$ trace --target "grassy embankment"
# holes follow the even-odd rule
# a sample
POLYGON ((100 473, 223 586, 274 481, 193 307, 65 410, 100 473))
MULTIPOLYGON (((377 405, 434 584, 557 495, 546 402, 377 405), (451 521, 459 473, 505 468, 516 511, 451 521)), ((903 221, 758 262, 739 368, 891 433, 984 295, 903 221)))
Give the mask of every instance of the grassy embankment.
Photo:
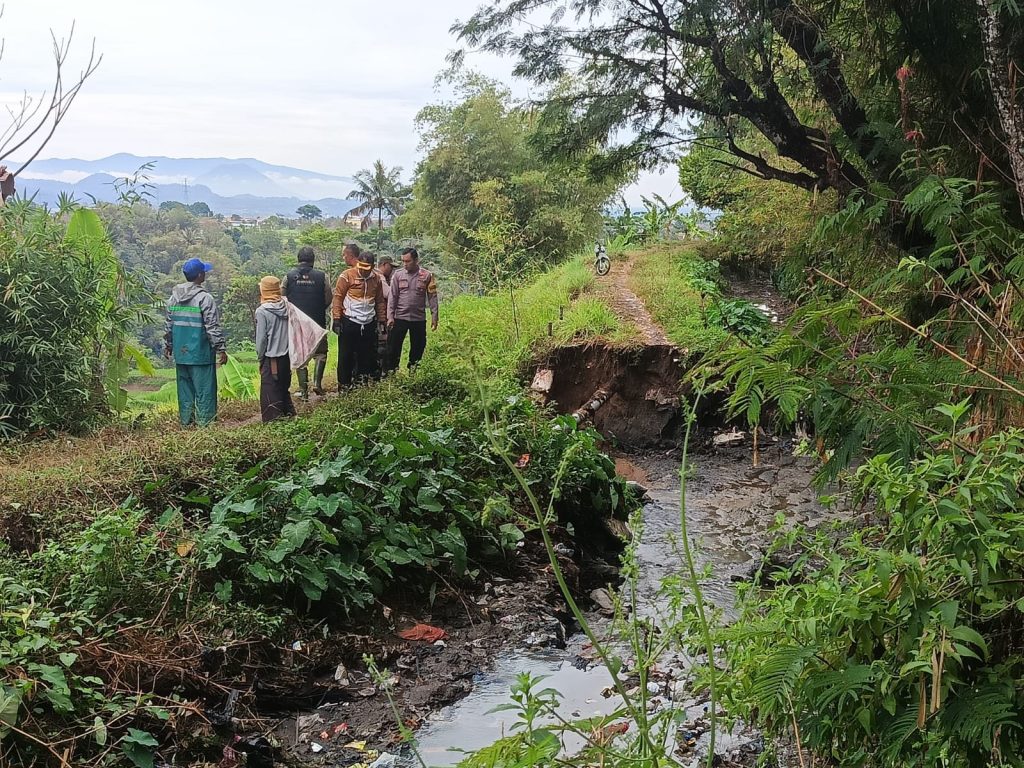
MULTIPOLYGON (((595 279, 585 259, 573 260, 539 276, 516 294, 517 334, 508 294, 481 297, 464 295, 444 304, 439 331, 429 334, 427 353, 418 375, 412 378, 403 370, 393 380, 357 390, 344 398, 332 398, 304 411, 296 421, 268 425, 234 423, 258 415, 258 403, 220 403, 230 422, 202 430, 182 430, 177 426, 174 398, 132 426, 114 425, 85 437, 66 436, 27 444, 0 444, 0 460, 5 468, 0 479, 0 522, 7 528, 6 537, 19 537, 18 525, 11 519, 32 518, 28 527, 46 537, 63 530, 65 515, 81 523, 90 510, 156 494, 166 503, 178 503, 196 489, 204 495, 223 493, 251 466, 262 462, 268 471, 289 468, 296 450, 312 444, 318 453, 328 447, 339 424, 350 424, 373 413, 409 407, 435 396, 455 402, 476 394, 474 366, 487 381, 514 388, 528 360, 553 345, 598 338, 624 340, 618 319, 591 291, 595 279), (548 322, 553 322, 554 337, 547 337, 548 322), (564 320, 559 322, 559 307, 565 307, 564 320)), ((160 390, 150 390, 158 404, 174 391, 173 368, 159 370, 148 386, 163 380, 160 390)), ((326 384, 335 388, 336 341, 332 337, 326 384)), ((243 365, 251 364, 244 352, 238 355, 243 365)))
POLYGON ((715 361, 723 353, 743 348, 760 348, 774 338, 777 331, 764 311, 745 298, 730 297, 728 284, 722 275, 717 261, 705 258, 700 242, 660 243, 629 255, 633 262, 629 277, 630 287, 644 302, 654 321, 662 327, 670 341, 687 352, 692 363, 699 361, 715 361))
POLYGON ((695 244, 661 243, 627 254, 634 262, 629 278, 629 286, 644 302, 653 319, 663 328, 670 341, 682 349, 695 353, 708 352, 721 346, 727 340, 727 332, 709 318, 708 308, 721 294, 721 286, 717 266, 704 260, 695 244))
POLYGON ((358 623, 375 600, 398 594, 412 603, 473 577, 481 569, 500 569, 517 538, 521 499, 507 473, 488 448, 478 403, 468 396, 482 377, 500 392, 508 452, 532 455, 525 473, 544 497, 567 449, 574 457, 558 502, 562 512, 616 513, 623 497, 611 461, 597 452, 594 435, 569 429, 514 392, 525 362, 549 344, 621 334, 617 320, 589 291, 593 281, 586 263, 576 260, 542 276, 516 294, 517 334, 508 297, 460 297, 443 307, 441 330, 430 338, 427 360, 418 372, 332 399, 289 423, 179 430, 171 414, 157 414, 139 429, 114 428, 83 439, 63 438, 4 450, 0 491, 0 644, 0 717, 17 728, 0 741, 0 761, 24 762, 49 753, 48 743, 64 743, 78 764, 90 764, 112 748, 131 760, 184 737, 190 704, 179 698, 231 680, 240 663, 272 675, 274 650, 289 637, 330 634, 358 623), (225 647, 226 660, 211 677, 191 660, 208 648, 225 647))

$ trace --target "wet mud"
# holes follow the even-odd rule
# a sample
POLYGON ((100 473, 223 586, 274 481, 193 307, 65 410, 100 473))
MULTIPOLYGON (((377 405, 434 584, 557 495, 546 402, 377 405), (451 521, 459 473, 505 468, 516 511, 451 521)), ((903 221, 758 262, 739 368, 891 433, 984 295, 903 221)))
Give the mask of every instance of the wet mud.
MULTIPOLYGON (((791 442, 768 439, 759 468, 751 466, 752 446, 748 435, 723 446, 701 451, 692 457, 686 504, 691 539, 695 542, 698 567, 710 566, 711 576, 702 583, 707 601, 721 612, 721 621, 734 616, 735 580, 748 578, 761 561, 772 540, 777 515, 785 517, 783 528, 798 524, 813 528, 844 519, 844 513, 823 508, 811 484, 814 469, 810 460, 792 456, 791 442)), ((491 710, 508 701, 509 690, 521 672, 548 677, 543 683, 562 692, 559 716, 568 720, 612 712, 618 700, 603 695, 612 680, 604 667, 596 664, 582 634, 570 637, 566 649, 506 648, 488 669, 475 676, 473 690, 468 696, 428 717, 417 734, 417 745, 429 766, 455 765, 462 756, 461 750, 474 750, 510 733, 516 714, 491 710)), ((680 452, 670 451, 621 454, 616 461, 619 474, 644 486, 648 494, 636 551, 639 565, 637 612, 661 622, 668 621, 667 601, 660 592, 664 578, 682 574, 684 566, 678 545, 680 533, 680 452)), ((674 653, 663 660, 651 690, 656 705, 684 710, 690 722, 701 723, 706 703, 686 685, 687 671, 695 660, 674 653)), ((718 734, 717 753, 734 763, 754 765, 764 742, 755 731, 741 727, 718 734)), ((680 760, 695 762, 708 742, 707 731, 689 731, 693 747, 681 747, 680 760)), ((607 620, 595 611, 590 616, 599 633, 608 633, 607 620)), ((582 746, 578 738, 565 737, 563 746, 568 755, 582 746)))
MULTIPOLYGON (((458 589, 440 591, 433 605, 415 612, 380 606, 387 617, 371 635, 361 653, 359 642, 353 642, 346 652, 320 655, 302 697, 293 689, 285 696, 264 700, 260 708, 264 725, 281 758, 290 764, 345 766, 372 763, 382 755, 397 754, 402 743, 397 711, 403 727, 414 730, 439 711, 469 694, 480 695, 482 670, 493 669, 512 648, 533 654, 560 653, 574 630, 546 553, 537 535, 520 542, 509 571, 503 576, 481 574, 476 593, 458 589), (438 635, 418 639, 403 639, 403 631, 421 624, 438 635), (376 675, 368 668, 363 654, 371 654, 379 669, 376 675)), ((615 569, 593 554, 586 561, 590 570, 585 578, 577 562, 583 558, 563 528, 554 529, 560 565, 572 584, 581 591, 603 571, 614 576, 615 569)), ((337 638, 309 646, 338 646, 337 638)))

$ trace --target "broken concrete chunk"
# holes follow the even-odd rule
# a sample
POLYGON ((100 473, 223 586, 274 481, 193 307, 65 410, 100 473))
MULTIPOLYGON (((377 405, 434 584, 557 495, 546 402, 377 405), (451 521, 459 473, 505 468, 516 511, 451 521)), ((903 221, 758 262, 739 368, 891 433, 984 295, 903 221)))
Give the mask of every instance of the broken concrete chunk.
POLYGON ((746 437, 745 433, 739 431, 734 429, 733 431, 716 435, 712 439, 712 444, 716 447, 721 447, 737 445, 742 443, 746 437))
POLYGON ((554 376, 554 370, 546 368, 540 368, 536 373, 530 387, 532 391, 542 394, 548 394, 552 388, 554 376))

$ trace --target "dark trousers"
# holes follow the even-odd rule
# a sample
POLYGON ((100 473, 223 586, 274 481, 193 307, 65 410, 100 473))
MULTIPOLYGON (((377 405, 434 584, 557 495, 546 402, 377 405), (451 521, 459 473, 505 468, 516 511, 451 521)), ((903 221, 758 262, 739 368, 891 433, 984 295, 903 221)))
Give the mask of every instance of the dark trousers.
POLYGON ((265 357, 260 364, 260 397, 262 421, 266 423, 281 417, 295 415, 295 411, 289 390, 291 383, 291 371, 289 355, 279 357, 265 357))
POLYGON ((394 370, 398 368, 406 335, 410 336, 410 350, 408 367, 412 368, 422 359, 426 344, 426 320, 420 321, 408 321, 396 319, 393 327, 389 333, 389 370, 394 370))
POLYGON ((339 340, 338 383, 341 388, 351 387, 354 377, 366 377, 373 376, 376 370, 377 324, 375 320, 366 325, 360 325, 347 318, 342 318, 342 329, 339 340))

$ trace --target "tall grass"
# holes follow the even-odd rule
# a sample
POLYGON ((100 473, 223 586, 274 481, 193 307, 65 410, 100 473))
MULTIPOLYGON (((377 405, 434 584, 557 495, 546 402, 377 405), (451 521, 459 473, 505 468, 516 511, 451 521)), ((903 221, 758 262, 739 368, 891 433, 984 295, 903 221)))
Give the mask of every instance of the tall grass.
POLYGON ((580 256, 538 276, 512 293, 506 290, 482 296, 461 295, 443 305, 440 327, 430 338, 422 368, 466 381, 478 374, 490 378, 521 373, 526 363, 547 348, 599 338, 622 342, 627 334, 615 313, 596 297, 585 295, 593 288, 595 279, 589 261, 580 256), (478 361, 475 373, 471 368, 471 359, 478 361), (549 322, 553 335, 547 336, 549 322))
POLYGON ((727 333, 720 325, 708 321, 706 310, 721 293, 717 284, 718 267, 716 263, 705 261, 691 244, 657 244, 634 254, 634 265, 630 278, 630 287, 644 302, 653 319, 664 329, 669 340, 679 347, 692 353, 704 353, 720 347, 727 337, 727 333))

